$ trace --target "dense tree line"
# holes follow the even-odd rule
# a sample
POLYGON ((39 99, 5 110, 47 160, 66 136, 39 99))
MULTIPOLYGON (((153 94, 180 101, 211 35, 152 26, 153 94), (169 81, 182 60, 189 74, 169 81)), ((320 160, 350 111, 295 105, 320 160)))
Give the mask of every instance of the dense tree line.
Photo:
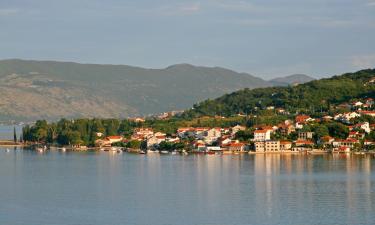
POLYGON ((103 136, 116 135, 130 136, 134 128, 140 125, 129 120, 107 119, 79 119, 73 120, 61 119, 60 121, 49 123, 44 120, 39 120, 32 126, 26 125, 23 129, 23 140, 29 142, 37 142, 64 145, 77 145, 79 144, 93 146, 98 137, 96 133, 102 133, 103 136))

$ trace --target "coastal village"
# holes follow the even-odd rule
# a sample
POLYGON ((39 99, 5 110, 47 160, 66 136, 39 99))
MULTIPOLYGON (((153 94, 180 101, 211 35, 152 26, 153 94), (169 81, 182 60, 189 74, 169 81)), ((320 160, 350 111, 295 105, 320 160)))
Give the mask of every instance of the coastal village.
MULTIPOLYGON (((346 153, 356 151, 370 151, 375 148, 375 141, 368 139, 370 133, 375 129, 375 124, 367 121, 362 118, 375 118, 374 101, 371 97, 336 106, 337 109, 343 109, 344 113, 337 113, 333 115, 325 115, 317 118, 307 114, 300 114, 294 115, 294 119, 289 119, 277 124, 265 125, 260 124, 249 127, 242 125, 237 125, 229 127, 179 127, 175 133, 167 135, 166 133, 156 131, 150 127, 140 127, 135 129, 129 139, 122 136, 108 136, 104 137, 102 133, 97 133, 98 139, 94 144, 101 149, 118 149, 113 146, 122 146, 118 143, 125 143, 133 141, 143 142, 141 153, 161 152, 165 153, 172 152, 184 152, 214 154, 264 153, 323 152, 341 152, 346 153), (325 132, 315 132, 308 128, 315 124, 335 122, 340 124, 343 129, 348 131, 340 136, 340 138, 331 136, 325 132), (169 145, 169 149, 164 147, 169 145), (174 149, 173 146, 179 146, 174 149)), ((266 110, 272 110, 279 114, 290 115, 285 109, 269 106, 266 110)), ((142 124, 146 120, 143 118, 133 118, 132 120, 142 124)), ((170 114, 164 113, 157 119, 167 119, 170 114)), ((247 115, 238 114, 238 116, 246 117, 247 115)))

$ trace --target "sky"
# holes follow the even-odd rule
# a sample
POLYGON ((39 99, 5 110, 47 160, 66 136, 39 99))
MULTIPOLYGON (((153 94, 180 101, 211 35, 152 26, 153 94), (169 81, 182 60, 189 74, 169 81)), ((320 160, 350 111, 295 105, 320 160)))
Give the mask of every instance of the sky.
POLYGON ((152 68, 163 68, 173 64, 184 63, 205 66, 218 66, 252 74, 267 79, 274 77, 300 73, 318 77, 322 77, 375 67, 375 0, 196 0, 38 0, 0 0, 0 59, 18 58, 25 59, 69 61, 88 63, 113 64, 122 64, 152 68))

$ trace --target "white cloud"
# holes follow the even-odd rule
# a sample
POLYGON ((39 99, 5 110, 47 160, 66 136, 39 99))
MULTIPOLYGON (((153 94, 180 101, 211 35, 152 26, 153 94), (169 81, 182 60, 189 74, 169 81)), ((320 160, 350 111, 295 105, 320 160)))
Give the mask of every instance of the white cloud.
POLYGON ((359 55, 351 57, 351 61, 352 65, 358 69, 375 68, 375 54, 368 54, 364 55, 359 55))

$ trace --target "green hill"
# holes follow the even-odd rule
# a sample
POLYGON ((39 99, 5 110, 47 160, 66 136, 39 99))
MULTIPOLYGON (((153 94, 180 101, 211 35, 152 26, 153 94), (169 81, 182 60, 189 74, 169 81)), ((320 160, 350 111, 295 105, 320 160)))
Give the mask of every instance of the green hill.
POLYGON ((253 113, 258 110, 264 109, 269 106, 278 107, 283 108, 291 112, 302 111, 321 111, 330 109, 331 105, 335 105, 357 98, 370 97, 375 98, 375 84, 369 83, 369 81, 375 78, 375 69, 367 69, 330 78, 312 81, 301 85, 285 87, 279 87, 259 88, 251 90, 249 89, 244 89, 230 94, 226 94, 214 100, 207 100, 195 105, 193 109, 189 110, 184 113, 184 117, 194 117, 206 115, 223 115, 227 116, 239 113, 253 113))

